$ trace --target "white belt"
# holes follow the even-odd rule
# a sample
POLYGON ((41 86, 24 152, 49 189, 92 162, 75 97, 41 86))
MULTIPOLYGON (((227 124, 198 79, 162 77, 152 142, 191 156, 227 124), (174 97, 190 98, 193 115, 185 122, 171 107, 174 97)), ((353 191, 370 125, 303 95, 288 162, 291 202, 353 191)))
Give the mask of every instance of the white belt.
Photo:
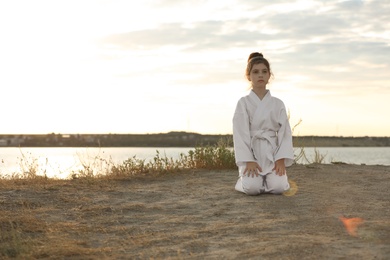
MULTIPOLYGON (((251 148, 254 156, 257 161, 259 160, 264 161, 260 159, 262 154, 264 156, 270 161, 266 164, 270 166, 274 164, 274 154, 273 154, 276 149, 276 141, 272 139, 277 138, 276 132, 267 130, 260 130, 258 131, 251 131, 251 148)), ((266 171, 268 171, 266 172, 273 170, 271 169, 262 169, 266 171)), ((263 168, 267 165, 262 165, 263 168)))

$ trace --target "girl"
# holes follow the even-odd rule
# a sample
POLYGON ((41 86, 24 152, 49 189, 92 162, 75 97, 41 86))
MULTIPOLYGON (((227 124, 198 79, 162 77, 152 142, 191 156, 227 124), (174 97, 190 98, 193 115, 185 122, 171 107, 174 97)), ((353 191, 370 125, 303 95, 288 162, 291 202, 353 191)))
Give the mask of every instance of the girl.
POLYGON ((238 102, 233 119, 233 134, 235 158, 239 171, 239 178, 236 184, 235 189, 248 195, 257 195, 263 193, 267 193, 280 194, 289 189, 289 185, 286 173, 286 167, 292 165, 294 158, 291 129, 289 123, 284 103, 279 99, 272 96, 270 92, 266 87, 271 75, 271 71, 269 63, 261 53, 256 52, 249 55, 246 71, 246 76, 251 84, 251 90, 249 95, 242 97, 238 102))

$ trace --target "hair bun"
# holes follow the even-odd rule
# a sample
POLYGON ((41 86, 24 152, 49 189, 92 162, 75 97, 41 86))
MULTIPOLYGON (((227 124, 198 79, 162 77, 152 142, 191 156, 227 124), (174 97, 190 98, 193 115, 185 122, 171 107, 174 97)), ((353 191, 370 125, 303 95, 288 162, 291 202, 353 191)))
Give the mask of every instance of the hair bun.
POLYGON ((248 58, 248 63, 249 61, 250 60, 254 58, 261 57, 259 58, 264 58, 263 54, 258 52, 253 52, 255 53, 251 53, 248 58))

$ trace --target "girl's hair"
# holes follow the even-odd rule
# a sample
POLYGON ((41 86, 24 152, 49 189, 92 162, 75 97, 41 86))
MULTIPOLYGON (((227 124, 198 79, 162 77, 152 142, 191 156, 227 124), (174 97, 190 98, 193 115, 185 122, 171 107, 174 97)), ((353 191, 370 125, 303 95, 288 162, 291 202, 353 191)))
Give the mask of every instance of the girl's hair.
POLYGON ((249 81, 250 72, 255 64, 264 64, 267 68, 270 74, 272 75, 272 74, 269 62, 264 58, 262 53, 256 52, 249 54, 246 71, 246 76, 249 81))

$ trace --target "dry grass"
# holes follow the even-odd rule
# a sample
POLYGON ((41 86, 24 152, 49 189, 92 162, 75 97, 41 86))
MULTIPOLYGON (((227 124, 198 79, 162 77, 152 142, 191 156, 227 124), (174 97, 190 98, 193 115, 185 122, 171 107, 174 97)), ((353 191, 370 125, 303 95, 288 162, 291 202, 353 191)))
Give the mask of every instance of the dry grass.
POLYGON ((214 171, 204 170, 189 170, 178 173, 129 176, 125 178, 82 178, 70 180, 32 179, 0 180, 0 258, 35 259, 218 259, 336 259, 385 259, 390 256, 389 201, 387 197, 390 168, 381 166, 317 165, 310 167, 296 165, 289 169, 290 179, 297 184, 298 193, 291 196, 246 196, 233 190, 237 175, 235 170, 214 171), (339 219, 341 215, 348 217, 356 217, 366 220, 357 230, 357 237, 350 236, 339 219))

